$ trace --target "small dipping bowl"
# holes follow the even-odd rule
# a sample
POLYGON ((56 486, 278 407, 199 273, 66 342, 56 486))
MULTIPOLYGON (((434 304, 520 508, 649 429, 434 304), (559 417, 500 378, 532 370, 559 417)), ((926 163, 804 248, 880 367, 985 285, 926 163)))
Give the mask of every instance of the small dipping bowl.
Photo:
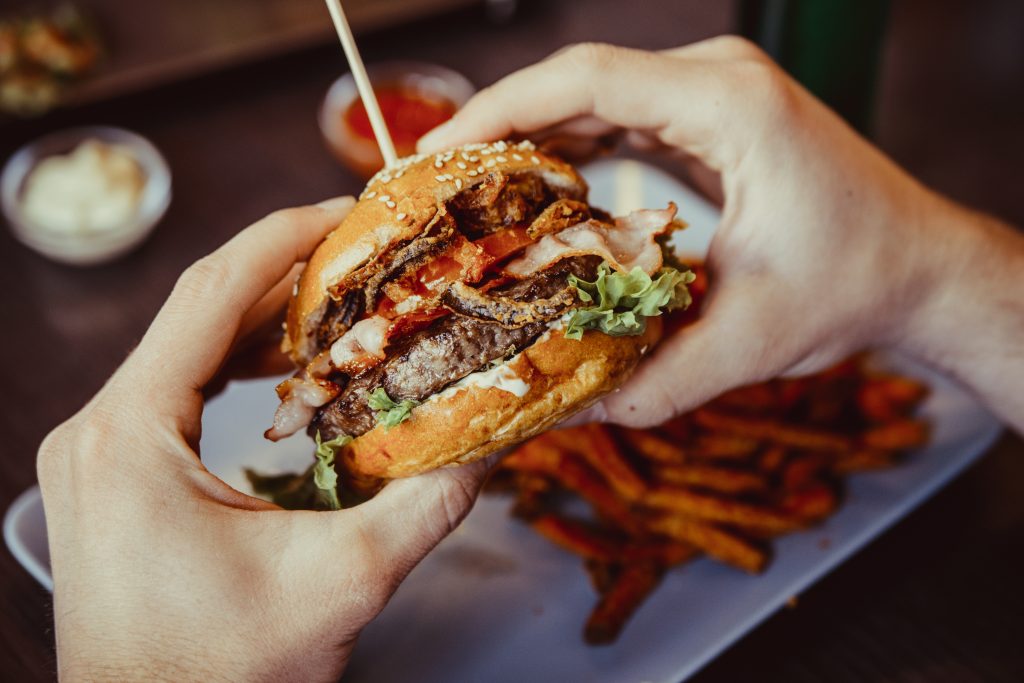
MULTIPOLYGON (((415 139, 409 139, 409 131, 394 129, 406 125, 415 125, 417 121, 404 121, 403 116, 389 109, 387 100, 383 97, 390 94, 422 101, 429 114, 436 115, 437 111, 430 111, 431 103, 451 109, 435 124, 439 124, 464 105, 475 92, 473 85, 462 75, 445 67, 425 63, 396 61, 367 65, 367 71, 371 82, 381 101, 382 112, 388 122, 399 158, 415 153, 415 139)), ((350 73, 337 79, 329 88, 319 112, 319 125, 328 148, 340 161, 363 179, 367 179, 383 167, 384 162, 372 133, 365 125, 360 133, 350 123, 350 108, 360 100, 354 79, 350 73)))
POLYGON ((82 266, 95 265, 113 260, 127 253, 144 241, 166 212, 171 199, 171 173, 165 159, 155 146, 137 133, 114 127, 93 126, 67 129, 51 133, 24 146, 11 156, 0 174, 0 202, 4 216, 13 234, 20 242, 55 261, 82 266), (145 177, 137 208, 133 216, 123 224, 107 229, 76 233, 57 232, 33 222, 23 211, 23 195, 27 178, 39 162, 51 156, 68 154, 86 140, 97 140, 106 144, 119 146, 132 156, 145 177))

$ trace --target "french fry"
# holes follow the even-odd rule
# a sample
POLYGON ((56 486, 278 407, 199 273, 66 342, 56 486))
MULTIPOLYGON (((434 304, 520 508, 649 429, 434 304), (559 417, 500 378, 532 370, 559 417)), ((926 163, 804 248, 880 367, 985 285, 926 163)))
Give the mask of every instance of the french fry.
POLYGON ((591 504, 602 517, 615 526, 628 532, 638 532, 640 528, 639 522, 631 512, 629 504, 618 497, 601 476, 587 464, 576 457, 567 455, 563 457, 562 463, 553 476, 566 488, 574 491, 591 504))
POLYGON ((679 513, 696 519, 727 524, 759 532, 774 533, 782 533, 800 528, 802 524, 800 520, 768 507, 738 502, 731 499, 701 494, 682 489, 662 486, 649 492, 641 502, 646 506, 679 513))
POLYGON ((594 645, 609 644, 616 639, 622 628, 638 607, 659 584, 664 570, 654 563, 626 564, 601 599, 591 614, 584 628, 584 637, 587 642, 594 645))
POLYGON ((639 562, 655 562, 663 567, 670 567, 684 563, 700 554, 696 548, 690 545, 671 541, 651 539, 653 540, 639 541, 627 545, 623 550, 620 557, 621 561, 627 564, 639 562))
POLYGON ((692 458, 712 460, 743 460, 754 454, 760 444, 757 439, 740 436, 713 433, 699 436, 695 441, 690 451, 692 458))
POLYGON ((615 431, 630 449, 648 461, 669 464, 680 464, 686 461, 686 453, 682 448, 651 431, 622 428, 615 431))
POLYGON ((863 382, 857 393, 857 401, 860 409, 869 419, 879 422, 886 422, 898 419, 910 413, 928 394, 927 387, 912 379, 899 376, 879 374, 868 378, 863 382))
POLYGON ((605 562, 614 562, 620 559, 623 549, 622 544, 593 526, 573 519, 548 513, 531 521, 532 528, 553 543, 573 553, 588 559, 599 560, 605 562))
POLYGON ((760 471, 766 474, 771 474, 780 470, 784 465, 789 456, 789 452, 786 447, 780 446, 771 446, 764 451, 759 457, 758 462, 758 467, 760 471))
POLYGON ((892 451, 887 451, 867 449, 863 449, 838 456, 831 464, 831 468, 834 473, 841 475, 845 475, 853 473, 887 468, 892 467, 898 454, 892 451))
POLYGON ((765 491, 767 487, 767 480, 758 473, 701 464, 692 464, 677 466, 661 466, 653 469, 653 476, 660 483, 679 486, 695 486, 726 494, 739 494, 765 491))
POLYGON ((577 445, 578 451, 590 466, 599 472, 619 495, 630 501, 640 498, 648 488, 647 484, 626 457, 622 450, 615 441, 608 429, 598 424, 584 426, 576 430, 579 438, 577 445))
POLYGON ((869 430, 862 434, 861 438, 864 446, 871 449, 892 450, 905 450, 919 447, 928 440, 928 424, 921 420, 906 418, 880 425, 869 430))
POLYGON ((784 491, 798 491, 820 478, 821 473, 829 466, 826 458, 813 454, 804 453, 796 456, 786 462, 782 469, 781 478, 782 487, 784 491))
POLYGON ((496 489, 511 482, 516 493, 515 513, 525 517, 536 531, 560 547, 581 556, 596 591, 601 596, 584 629, 587 643, 604 643, 613 641, 631 615, 657 585, 664 571, 702 554, 750 573, 762 572, 769 559, 771 538, 816 524, 836 511, 841 499, 841 477, 853 472, 890 466, 904 452, 926 441, 928 426, 911 415, 928 390, 916 381, 894 375, 866 372, 863 358, 858 356, 814 376, 776 380, 730 391, 705 406, 650 431, 592 425, 540 435, 505 459, 496 489), (599 522, 592 523, 561 515, 556 507, 563 497, 552 495, 564 488, 590 504, 599 522))
POLYGON ((623 566, 619 564, 588 558, 584 560, 584 568, 588 576, 595 591, 600 595, 604 595, 610 590, 623 566))
POLYGON ((554 486, 550 480, 540 475, 522 472, 516 472, 514 478, 517 488, 516 499, 512 509, 512 514, 517 517, 528 520, 545 513, 549 506, 549 501, 554 486))
POLYGON ((772 419, 757 418, 732 415, 708 409, 698 409, 695 413, 695 421, 705 428, 730 434, 769 441, 781 445, 810 450, 841 452, 851 450, 853 445, 850 439, 824 430, 788 424, 772 419))
POLYGON ((751 573, 760 573, 767 563, 768 553, 760 547, 736 534, 706 523, 677 515, 662 515, 649 520, 647 525, 650 530, 692 546, 725 563, 751 573))
POLYGON ((780 509, 790 516, 800 519, 806 526, 820 521, 834 512, 838 506, 839 500, 834 488, 822 482, 818 482, 787 494, 780 505, 780 509))
POLYGON ((779 393, 776 386, 771 383, 762 383, 734 389, 723 394, 712 401, 711 405, 720 408, 738 410, 742 412, 753 412, 762 413, 775 410, 779 407, 779 393))

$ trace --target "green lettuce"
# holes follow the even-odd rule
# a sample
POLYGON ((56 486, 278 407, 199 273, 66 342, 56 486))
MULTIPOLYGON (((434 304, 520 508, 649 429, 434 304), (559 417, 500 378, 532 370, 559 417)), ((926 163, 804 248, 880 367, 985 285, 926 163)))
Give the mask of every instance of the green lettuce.
POLYGON ((378 387, 369 395, 368 406, 375 411, 375 417, 378 423, 389 429, 399 424, 409 418, 412 409, 421 404, 413 400, 404 400, 397 403, 390 398, 383 387, 378 387))
POLYGON ((642 334, 646 328, 646 318, 660 315, 664 312, 688 307, 692 300, 686 285, 692 282, 695 277, 691 271, 682 271, 669 267, 661 268, 653 278, 637 266, 627 274, 614 271, 605 262, 599 266, 596 281, 590 282, 571 275, 568 282, 576 289, 578 298, 586 305, 572 312, 565 330, 565 336, 571 339, 580 340, 585 330, 592 329, 614 336, 628 336, 642 334))
POLYGON ((318 430, 315 436, 316 445, 315 456, 316 460, 313 466, 313 480, 323 501, 333 510, 341 509, 342 505, 338 497, 338 476, 334 466, 337 452, 354 439, 344 433, 329 441, 322 441, 318 430))

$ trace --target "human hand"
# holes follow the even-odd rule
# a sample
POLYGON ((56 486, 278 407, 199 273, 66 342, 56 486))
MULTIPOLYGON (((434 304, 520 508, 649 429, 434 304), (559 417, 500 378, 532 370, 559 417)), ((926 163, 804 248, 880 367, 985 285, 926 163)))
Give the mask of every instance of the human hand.
POLYGON ((456 527, 471 507, 486 468, 484 461, 392 483, 373 499, 357 508, 335 512, 289 512, 234 490, 206 470, 197 457, 204 389, 212 385, 233 349, 251 346, 250 360, 262 357, 261 331, 280 324, 282 309, 292 289, 294 268, 344 216, 354 203, 349 197, 319 206, 278 211, 250 227, 184 273, 137 349, 84 409, 49 434, 39 451, 38 472, 46 512, 54 582, 54 605, 59 672, 65 680, 337 680, 360 631, 383 607, 401 580, 435 544, 456 527))
POLYGON ((655 425, 733 387, 782 375, 817 371, 862 348, 888 346, 905 349, 970 382, 1003 415, 1024 425, 1024 403, 1006 373, 1008 356, 972 348, 962 329, 982 329, 1000 341, 988 344, 1013 356, 1024 322, 1019 304, 1009 304, 1008 288, 1024 300, 1024 250, 1019 236, 992 220, 951 204, 920 185, 802 88, 750 42, 726 36, 660 54, 594 44, 576 45, 502 80, 477 94, 454 118, 419 141, 423 152, 475 141, 525 135, 539 141, 564 136, 579 141, 621 135, 646 148, 666 148, 684 156, 706 193, 724 199, 722 218, 706 257, 713 285, 700 321, 663 342, 627 385, 592 409, 586 416, 639 427, 655 425), (985 268, 989 280, 969 271, 969 263, 985 268))

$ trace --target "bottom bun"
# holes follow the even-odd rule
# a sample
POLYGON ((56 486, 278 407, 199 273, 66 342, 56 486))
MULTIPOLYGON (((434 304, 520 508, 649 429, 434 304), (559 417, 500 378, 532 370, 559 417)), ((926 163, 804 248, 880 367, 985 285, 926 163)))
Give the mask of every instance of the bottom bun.
POLYGON ((345 468, 356 477, 396 478, 412 476, 441 467, 468 463, 503 448, 517 444, 551 427, 597 402, 600 398, 618 387, 629 377, 642 357, 661 338, 662 320, 656 317, 649 319, 645 333, 638 336, 614 337, 588 330, 580 341, 568 339, 556 331, 522 351, 507 364, 529 388, 522 398, 499 388, 472 386, 456 391, 445 390, 414 409, 407 420, 390 429, 379 426, 356 439, 346 451, 345 468))

